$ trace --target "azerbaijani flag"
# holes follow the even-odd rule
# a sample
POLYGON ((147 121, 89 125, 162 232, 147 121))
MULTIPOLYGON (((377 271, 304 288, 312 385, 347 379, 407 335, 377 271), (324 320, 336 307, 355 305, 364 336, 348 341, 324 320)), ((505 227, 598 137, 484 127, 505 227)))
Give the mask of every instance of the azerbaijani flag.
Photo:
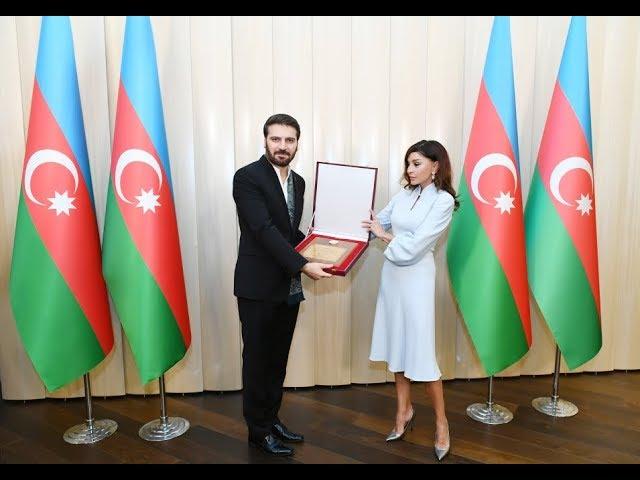
POLYGON ((495 17, 459 188, 461 206, 453 221, 448 241, 447 258, 452 287, 469 333, 481 361, 488 375, 493 375, 519 360, 531 347, 531 333, 520 176, 518 160, 518 147, 514 84, 509 21, 508 17, 495 17))
POLYGON ((535 299, 569 367, 573 369, 596 356, 602 345, 596 228, 596 217, 593 173, 587 42, 585 17, 573 17, 570 26, 539 150, 536 167, 533 177, 525 215, 530 284, 535 299))
POLYGON ((142 382, 146 383, 160 376, 182 358, 190 345, 191 337, 178 231, 172 189, 171 177, 153 35, 149 17, 128 17, 126 21, 113 144, 103 243, 103 268, 108 287, 134 356, 142 382))
POLYGON ((41 26, 23 171, 15 234, 9 287, 11 303, 18 331, 33 365, 48 390, 55 390, 89 371, 105 358, 114 346, 107 293, 101 270, 100 241, 98 233, 75 61, 70 21, 68 17, 43 17, 41 26))

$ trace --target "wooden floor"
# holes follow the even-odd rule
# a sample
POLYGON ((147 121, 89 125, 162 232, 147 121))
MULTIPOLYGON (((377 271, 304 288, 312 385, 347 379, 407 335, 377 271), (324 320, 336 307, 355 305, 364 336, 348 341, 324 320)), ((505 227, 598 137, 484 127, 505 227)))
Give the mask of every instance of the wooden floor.
MULTIPOLYGON (((286 390, 280 416, 287 426, 306 435, 305 443, 297 447, 295 456, 288 458, 271 457, 246 444, 246 429, 241 412, 241 392, 168 395, 167 406, 169 415, 182 416, 190 421, 191 427, 184 436, 165 442, 146 442, 138 437, 139 426, 160 415, 158 397, 94 398, 94 418, 110 418, 118 422, 117 434, 95 445, 70 445, 63 441, 62 434, 68 427, 81 422, 85 414, 84 400, 0 401, 0 463, 366 463, 435 463, 433 452, 434 418, 422 384, 412 384, 416 423, 415 428, 402 441, 386 444, 384 438, 393 425, 395 404, 393 384, 299 389, 286 390)), ((532 398, 549 395, 552 376, 494 379, 494 400, 512 411, 515 417, 509 424, 490 426, 471 420, 465 413, 467 405, 487 400, 487 380, 454 380, 445 382, 445 399, 451 434, 451 452, 444 463, 640 463, 640 372, 561 375, 560 396, 576 404, 581 411, 572 418, 552 418, 535 411, 531 406, 532 398)))

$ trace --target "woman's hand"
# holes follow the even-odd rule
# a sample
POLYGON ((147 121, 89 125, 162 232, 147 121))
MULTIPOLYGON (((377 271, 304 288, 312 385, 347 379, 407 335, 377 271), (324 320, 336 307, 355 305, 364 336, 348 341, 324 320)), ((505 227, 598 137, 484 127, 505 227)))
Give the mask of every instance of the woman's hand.
POLYGON ((371 209, 370 212, 373 219, 367 219, 362 221, 362 227, 373 233, 376 237, 380 238, 386 242, 390 242, 393 237, 394 236, 386 232, 380 224, 378 219, 376 217, 374 212, 371 209))

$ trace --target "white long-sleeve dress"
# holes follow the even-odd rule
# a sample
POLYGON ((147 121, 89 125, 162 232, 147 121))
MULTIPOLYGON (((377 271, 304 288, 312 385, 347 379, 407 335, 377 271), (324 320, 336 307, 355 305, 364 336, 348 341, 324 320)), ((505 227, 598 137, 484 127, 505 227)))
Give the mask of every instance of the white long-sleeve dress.
POLYGON ((439 237, 450 223, 454 207, 454 198, 446 191, 437 189, 433 183, 422 190, 419 186, 413 190, 404 189, 397 193, 377 216, 380 223, 385 230, 392 229, 395 236, 384 251, 385 261, 382 268, 380 287, 377 300, 370 355, 371 361, 386 361, 390 372, 404 372, 405 377, 417 381, 435 381, 442 375, 437 363, 435 348, 435 267, 433 251, 439 237))

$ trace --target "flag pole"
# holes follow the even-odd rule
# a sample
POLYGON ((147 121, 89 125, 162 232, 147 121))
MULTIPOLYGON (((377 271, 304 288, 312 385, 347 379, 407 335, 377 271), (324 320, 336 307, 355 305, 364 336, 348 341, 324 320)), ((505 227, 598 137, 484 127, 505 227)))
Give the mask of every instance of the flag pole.
POLYGON ((189 421, 180 417, 167 417, 166 412, 165 385, 164 380, 164 374, 159 377, 159 383, 161 407, 161 414, 159 419, 153 420, 142 426, 139 431, 139 436, 145 440, 150 441, 161 441, 168 440, 180 436, 188 430, 190 425, 189 421))
POLYGON ((567 417, 576 415, 579 411, 576 405, 568 401, 560 399, 558 395, 558 390, 560 367, 561 352, 557 344, 556 345, 555 366, 553 384, 552 397, 539 397, 532 400, 532 406, 538 411, 547 415, 557 417, 567 417))
POLYGON ((514 415, 506 408, 493 402, 493 376, 489 376, 488 381, 488 400, 484 403, 475 403, 469 406, 466 411, 469 417, 482 423, 494 425, 507 423, 511 421, 514 415))
POLYGON ((87 414, 87 418, 85 422, 71 427, 64 433, 63 438, 67 443, 76 444, 91 444, 102 440, 113 434, 117 429, 118 424, 114 421, 109 419, 94 420, 92 410, 91 388, 90 383, 89 372, 84 375, 84 388, 87 414))

